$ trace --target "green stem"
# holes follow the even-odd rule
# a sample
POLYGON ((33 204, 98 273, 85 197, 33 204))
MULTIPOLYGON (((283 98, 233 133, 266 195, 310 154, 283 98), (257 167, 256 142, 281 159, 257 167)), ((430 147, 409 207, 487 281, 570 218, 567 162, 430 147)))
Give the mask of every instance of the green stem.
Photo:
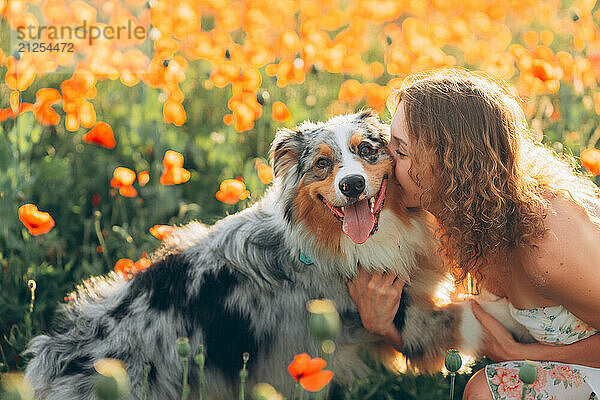
POLYGON ((199 400, 205 400, 206 395, 205 394, 205 387, 204 364, 205 361, 204 356, 204 348, 201 344, 198 349, 198 353, 194 359, 195 363, 199 366, 199 400))
POLYGON ((524 384, 523 387, 522 391, 521 400, 525 400, 527 391, 528 391, 528 385, 524 384))
POLYGON ((142 400, 146 400, 147 398, 147 386, 150 369, 151 368, 150 365, 145 365, 144 370, 144 379, 142 391, 142 400))
POLYGON ((303 396, 303 390, 299 382, 299 380, 296 384, 292 399, 293 400, 297 400, 298 394, 300 397, 301 400, 303 396))
POLYGON ((113 268, 112 267, 108 258, 107 252, 107 248, 103 237, 100 224, 100 220, 102 215, 100 211, 97 211, 94 213, 95 217, 94 226, 96 235, 97 235, 102 251, 103 257, 106 263, 109 270, 113 268))
POLYGON ((452 400, 454 399, 455 379, 455 375, 457 375, 453 372, 449 375, 451 375, 450 382, 450 395, 449 399, 452 400))
POLYGON ((189 394, 188 377, 189 361, 188 357, 184 357, 186 358, 183 358, 183 388, 181 400, 187 400, 187 398, 189 394))
POLYGON ((245 386, 245 379, 246 378, 242 377, 240 383, 239 400, 245 400, 245 390, 244 392, 245 386))

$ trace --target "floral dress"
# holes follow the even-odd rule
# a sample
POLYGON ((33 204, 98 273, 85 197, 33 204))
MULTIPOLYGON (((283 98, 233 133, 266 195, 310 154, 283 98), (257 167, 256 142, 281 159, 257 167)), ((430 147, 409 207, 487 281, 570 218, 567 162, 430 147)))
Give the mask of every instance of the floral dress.
MULTIPOLYGON (((600 369, 571 364, 567 364, 548 361, 535 362, 538 373, 538 377, 535 383, 528 388, 525 398, 531 400, 583 400, 598 399, 595 393, 600 393, 600 369)), ((576 317, 562 306, 543 307, 529 310, 518 310, 509 303, 509 310, 514 319, 526 327, 534 338, 540 342, 558 345, 567 345, 591 336, 599 332, 576 317)), ((485 371, 489 387, 495 400, 504 400, 521 399, 523 384, 518 378, 519 369, 525 361, 508 361, 486 366, 485 371)))

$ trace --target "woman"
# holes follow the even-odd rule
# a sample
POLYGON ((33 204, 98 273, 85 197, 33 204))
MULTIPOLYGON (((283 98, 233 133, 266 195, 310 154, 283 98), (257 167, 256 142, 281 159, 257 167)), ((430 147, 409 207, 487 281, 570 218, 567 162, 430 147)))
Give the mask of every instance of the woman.
MULTIPOLYGON (((442 70, 409 77, 398 91, 393 94, 388 105, 393 116, 389 149, 396 161, 395 175, 404 192, 400 200, 408 207, 422 207, 435 216, 439 225, 438 235, 444 256, 459 282, 469 273, 476 278, 479 288, 507 298, 511 305, 511 314, 526 327, 539 343, 517 344, 508 331, 476 303, 472 302, 473 312, 485 328, 484 354, 500 364, 493 364, 475 374, 465 388, 464 399, 520 399, 521 391, 518 375, 519 360, 553 361, 537 363, 538 379, 527 398, 588 400, 593 391, 600 391, 600 336, 600 266, 600 190, 586 178, 577 174, 570 163, 560 158, 531 138, 523 112, 514 93, 505 82, 487 75, 463 70, 442 70)), ((361 270, 357 278, 348 284, 350 293, 357 304, 363 323, 368 330, 382 336, 397 348, 402 348, 402 337, 392 322, 400 301, 403 284, 393 277, 380 274, 369 275, 361 270)))

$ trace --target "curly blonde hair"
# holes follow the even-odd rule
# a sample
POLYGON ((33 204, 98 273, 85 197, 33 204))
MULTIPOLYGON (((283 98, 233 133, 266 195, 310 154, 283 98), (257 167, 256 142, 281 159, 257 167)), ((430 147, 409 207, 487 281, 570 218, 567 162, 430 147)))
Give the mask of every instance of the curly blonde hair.
POLYGON ((536 142, 529 128, 516 91, 503 80, 483 73, 459 69, 443 69, 409 76, 388 100, 388 107, 393 115, 400 104, 404 107, 405 116, 410 145, 409 151, 412 164, 409 173, 421 191, 421 204, 438 218, 443 251, 454 269, 455 278, 460 282, 470 273, 479 282, 483 276, 481 271, 490 262, 499 261, 516 249, 535 246, 536 240, 542 237, 546 229, 544 221, 548 206, 548 195, 560 195, 573 200, 587 211, 589 216, 600 217, 598 202, 599 188, 577 171, 574 160, 557 155, 550 149, 536 142))

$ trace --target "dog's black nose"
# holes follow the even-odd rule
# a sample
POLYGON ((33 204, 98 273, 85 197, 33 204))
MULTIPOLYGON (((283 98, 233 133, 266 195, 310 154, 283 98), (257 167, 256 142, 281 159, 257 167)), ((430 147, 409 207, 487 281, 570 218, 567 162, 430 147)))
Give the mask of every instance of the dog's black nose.
POLYGON ((365 181, 362 175, 350 175, 345 177, 340 181, 339 186, 340 189, 343 194, 348 197, 358 197, 365 189, 365 181))

